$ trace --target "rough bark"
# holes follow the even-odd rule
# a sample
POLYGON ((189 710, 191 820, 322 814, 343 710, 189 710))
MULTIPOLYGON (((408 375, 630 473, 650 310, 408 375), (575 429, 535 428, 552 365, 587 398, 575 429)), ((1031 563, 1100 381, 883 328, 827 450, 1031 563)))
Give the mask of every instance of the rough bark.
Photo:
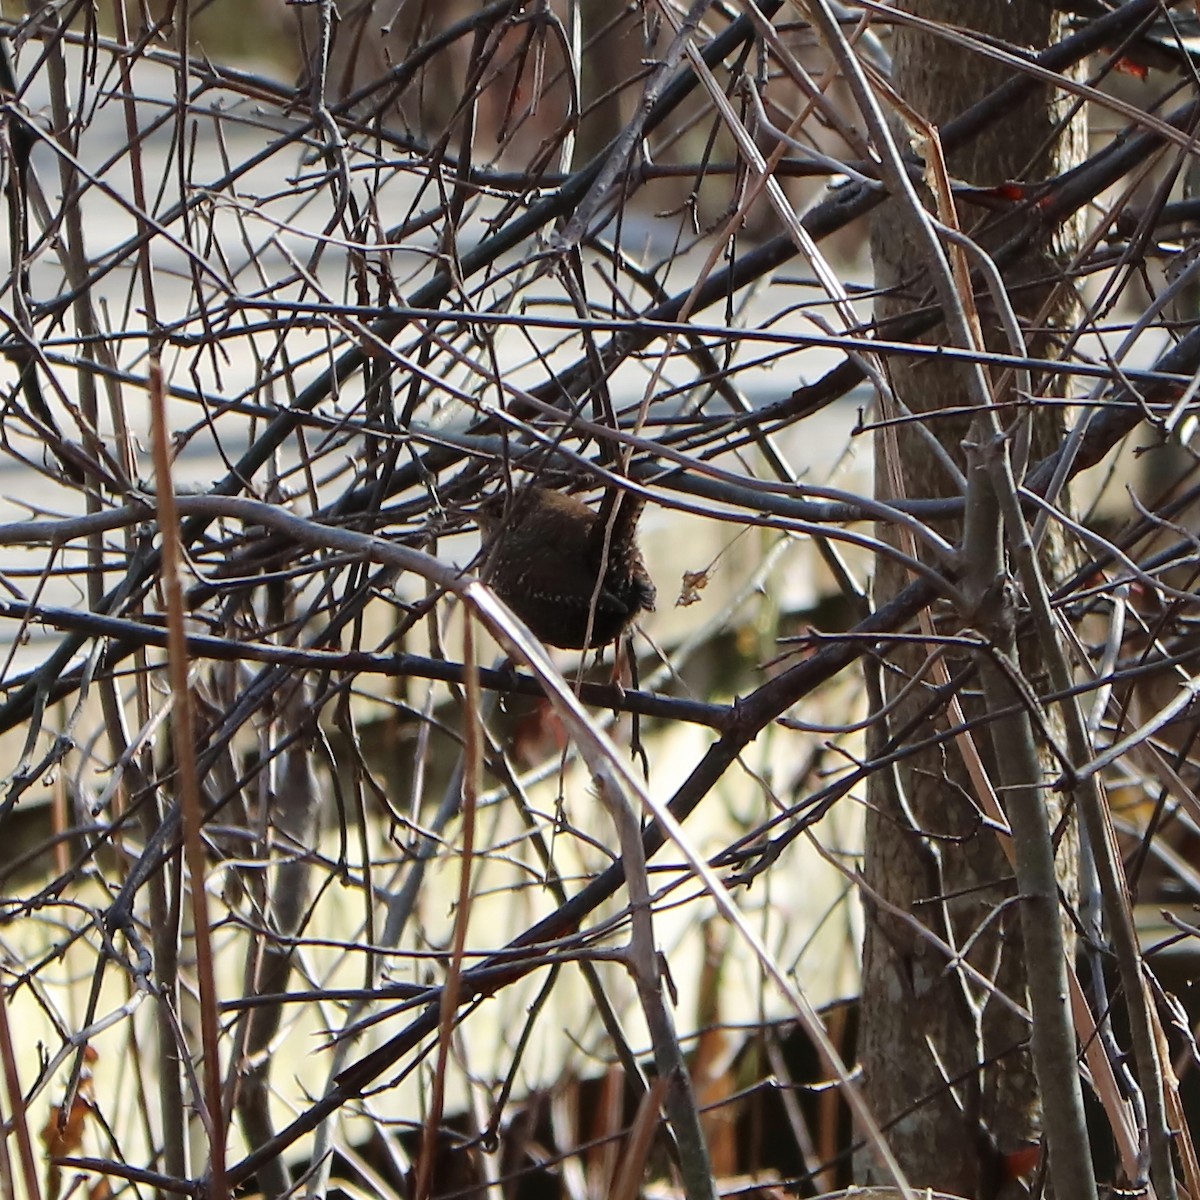
MULTIPOLYGON (((992 997, 947 965, 946 956, 912 927, 867 901, 861 1053, 869 1099, 912 1183, 968 1196, 1007 1195, 1000 1156, 1038 1134, 1037 1096, 1027 1048, 1028 1027, 992 997)), ((916 754, 891 773, 877 775, 870 788, 865 873, 869 888, 958 948, 971 943, 969 962, 1020 1004, 1026 1003, 1013 875, 992 831, 981 824, 961 755, 950 745, 916 754)), ((1056 175, 1083 155, 1085 131, 1078 119, 1059 131, 1067 100, 1047 89, 949 160, 951 176, 981 185, 1056 175)), ((898 27, 893 43, 895 88, 917 111, 938 126, 1003 81, 1009 70, 924 33, 898 27)), ((908 0, 897 6, 933 20, 971 27, 1011 44, 1039 49, 1060 37, 1061 18, 1040 0, 908 0)), ((882 318, 928 300, 920 261, 894 206, 884 206, 873 225, 872 248, 882 318)), ((918 413, 966 407, 966 390, 957 371, 896 361, 889 366, 896 395, 918 413)), ((958 494, 958 486, 912 427, 900 427, 895 437, 906 494, 925 497, 958 494)), ((1022 281, 1052 277, 1076 230, 1062 230, 1060 241, 1007 277, 1019 318, 1031 323, 1051 294, 1045 286, 1013 287, 1022 281)), ((895 696, 926 658, 926 648, 910 647, 888 652, 879 683, 884 699, 895 696)), ((876 746, 906 726, 934 699, 928 680, 872 731, 876 746)), ((960 466, 969 417, 936 416, 925 423, 960 466)), ((963 207, 962 226, 986 246, 998 244, 1004 233, 986 213, 963 207)), ((1061 417, 1049 410, 1038 414, 1033 432, 1034 461, 1061 438, 1061 417)), ((884 604, 908 582, 901 568, 881 559, 876 575, 876 601, 884 604)), ((878 494, 891 496, 883 434, 876 448, 878 494)), ((1073 842, 1068 836, 1059 845, 1059 864, 1066 887, 1074 870, 1073 842)), ((948 723, 943 712, 919 724, 907 740, 920 741, 948 723)), ((1043 323, 1047 329, 1069 322, 1071 305, 1065 297, 1043 323)), ((1022 665, 1036 687, 1039 669, 1031 647, 1022 647, 1022 665)), ((970 677, 961 699, 968 716, 980 709, 970 677)), ((952 677, 969 671, 969 657, 948 659, 952 677)), ((1046 349, 1049 335, 1026 327, 1030 345, 1046 349)), ((986 764, 992 751, 986 732, 975 735, 986 764)), ((1045 564, 1052 571, 1061 549, 1050 546, 1045 564)), ((873 1165, 865 1160, 860 1169, 869 1182, 873 1165)), ((945 632, 954 632, 956 618, 948 616, 945 632)), ((956 528, 940 530, 956 542, 956 528)))

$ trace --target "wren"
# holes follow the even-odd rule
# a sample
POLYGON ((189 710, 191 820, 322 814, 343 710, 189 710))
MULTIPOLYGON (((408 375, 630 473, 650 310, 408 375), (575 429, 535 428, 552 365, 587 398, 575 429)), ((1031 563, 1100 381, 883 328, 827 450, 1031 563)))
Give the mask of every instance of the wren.
POLYGON ((531 485, 516 493, 507 508, 501 495, 480 507, 476 516, 489 548, 488 580, 495 592, 543 643, 564 649, 600 648, 619 639, 641 611, 654 611, 656 593, 636 541, 637 524, 643 504, 641 497, 611 491, 598 513, 572 495, 531 485))

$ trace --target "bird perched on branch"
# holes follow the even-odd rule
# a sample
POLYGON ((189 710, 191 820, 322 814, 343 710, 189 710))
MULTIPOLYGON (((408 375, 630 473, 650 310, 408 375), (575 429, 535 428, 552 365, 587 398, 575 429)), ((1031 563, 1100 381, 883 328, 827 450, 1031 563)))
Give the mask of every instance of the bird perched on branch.
POLYGON ((635 538, 643 500, 613 487, 596 512, 572 495, 531 485, 515 493, 508 504, 503 494, 490 499, 476 512, 489 552, 487 577, 494 591, 542 642, 564 649, 599 648, 619 639, 641 611, 654 611, 656 593, 635 538))

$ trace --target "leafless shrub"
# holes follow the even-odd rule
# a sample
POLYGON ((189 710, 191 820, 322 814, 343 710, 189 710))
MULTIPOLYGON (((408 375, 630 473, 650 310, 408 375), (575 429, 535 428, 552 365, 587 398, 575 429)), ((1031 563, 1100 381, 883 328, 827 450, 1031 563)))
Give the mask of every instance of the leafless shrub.
MULTIPOLYGON (((932 238, 951 290, 911 280, 922 305, 876 328, 855 256, 869 216, 896 187, 883 148, 917 184, 930 179, 909 146, 863 119, 857 75, 884 96, 891 10, 871 3, 844 16, 848 59, 835 55, 831 5, 811 4, 812 25, 780 3, 608 6, 502 0, 485 6, 408 4, 243 15, 264 38, 295 34, 308 63, 299 87, 197 45, 186 5, 161 20, 48 6, 3 23, 5 212, 3 473, 4 823, 4 1194, 297 1192, 431 1196, 476 1192, 638 1195, 644 1175, 679 1181, 690 1196, 788 1183, 811 1192, 846 1180, 851 1142, 887 1148, 853 1081, 849 1010, 814 1011, 856 988, 862 805, 868 780, 938 739, 948 755, 1014 720, 1058 763, 1046 786, 1091 809, 1093 843, 1115 847, 1071 916, 1086 940, 1073 1016, 1113 1181, 1143 1188, 1156 1147, 1193 1197, 1199 1186, 1180 1083, 1193 1073, 1192 1011, 1133 926, 1170 899, 1168 944, 1191 949, 1196 825, 1194 379, 1200 364, 1194 277, 1196 61, 1149 0, 1084 17, 1036 57, 962 35, 955 52, 1007 60, 1006 84, 939 130, 947 153, 967 145, 1044 78, 1090 61, 1087 85, 1060 78, 1094 125, 1086 162, 1043 185, 949 186, 943 200, 1004 224, 999 248, 952 263, 953 238, 932 238), (661 602, 633 638, 633 680, 550 655, 481 581, 474 509, 533 481, 610 505, 621 490, 647 500, 642 539, 661 602), (933 445, 953 415, 973 430, 1008 537, 989 566, 944 532, 978 496, 874 498, 861 464, 880 428, 920 422, 933 445), (960 343, 952 332, 1009 310, 1001 274, 1083 212, 1088 240, 1058 280, 1082 298, 1077 326, 1047 337, 1015 320, 1003 352, 960 343), (983 366, 961 412, 889 416, 873 406, 896 363, 954 356, 983 366), (1115 931, 1154 1041, 1130 1068, 1104 1002, 1102 951, 1115 931), (864 685, 908 643, 925 661, 904 685, 927 698, 928 719, 867 750, 889 707, 864 685), (978 616, 990 585, 1013 581, 1011 620, 1054 651, 1047 675, 1028 672, 978 616), (959 652, 990 682, 988 720, 956 725, 956 695, 978 683, 936 671, 959 652), (1051 524, 1071 543, 1072 571, 1052 578, 1016 535, 1051 524), (1065 441, 1046 451, 1025 445, 1026 416, 1069 400, 1065 441), (910 573, 896 598, 873 607, 868 579, 877 553, 910 573), (1117 77, 1136 49, 1151 69, 1134 84, 1117 77)), ((1006 821, 1000 810, 979 816, 988 838, 1006 821)))

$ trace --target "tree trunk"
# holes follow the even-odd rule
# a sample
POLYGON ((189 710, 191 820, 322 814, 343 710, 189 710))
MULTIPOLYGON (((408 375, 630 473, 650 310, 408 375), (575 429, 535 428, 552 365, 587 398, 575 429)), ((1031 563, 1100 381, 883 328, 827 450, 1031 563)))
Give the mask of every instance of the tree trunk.
MULTIPOLYGON (((1022 1006, 1026 1004, 1015 883, 994 833, 980 822, 976 794, 954 742, 919 751, 870 782, 865 871, 868 888, 860 1053, 869 1100, 911 1182, 969 1197, 1006 1196, 1002 1156, 1038 1134, 1037 1094, 1027 1048, 1028 1026, 980 986, 968 980, 927 937, 871 901, 874 892, 957 949, 969 947, 968 962, 1022 1006)), ((1012 112, 948 161, 951 177, 981 185, 1054 176, 1083 157, 1086 130, 1078 117, 1060 129, 1069 98, 1046 89, 1012 112)), ((893 43, 895 88, 917 112, 938 127, 1005 80, 1012 70, 926 33, 897 26, 893 43)), ((1062 18, 1041 0, 903 0, 898 7, 932 20, 971 27, 1010 44, 1039 49, 1059 38, 1062 18)), ((921 670, 924 678, 871 733, 875 750, 915 721, 905 741, 923 742, 950 724, 932 672, 922 668, 933 646, 913 645, 886 650, 876 700, 890 700, 921 670)), ((881 319, 929 301, 927 278, 896 204, 881 209, 871 232, 881 319)), ((1053 279, 1078 228, 1071 228, 1006 278, 1033 355, 1049 350, 1047 330, 1070 321, 1072 296, 1065 294, 1044 313, 1052 291, 1042 283, 1019 289, 1020 281, 1053 279)), ((960 488, 911 424, 877 440, 877 494, 896 495, 886 464, 893 453, 907 496, 958 496, 960 488)), ((889 365, 896 396, 915 413, 968 408, 968 393, 960 371, 897 359, 889 365)), ((924 422, 960 468, 970 417, 943 415, 924 422)), ((963 204, 958 214, 963 228, 989 249, 1004 241, 1003 220, 963 204)), ((1035 461, 1063 436, 1059 411, 1049 408, 1035 415, 1030 458, 1035 461)), ((964 679, 959 697, 968 718, 981 710, 969 655, 946 658, 951 679, 964 679)), ((904 569, 881 557, 876 570, 876 601, 882 605, 908 582, 904 569)), ((1075 870, 1074 840, 1066 836, 1058 847, 1064 887, 1075 870)), ((1023 674, 1037 687, 1040 669, 1030 647, 1022 647, 1023 674)), ((987 765, 993 760, 989 734, 978 728, 973 737, 987 765)), ((864 1157, 859 1169, 867 1182, 880 1179, 873 1162, 864 1157)), ((1049 547, 1043 564, 1052 571, 1062 545, 1049 547)), ((882 538, 908 549, 893 530, 881 530, 882 538)), ((960 530, 947 524, 939 531, 956 543, 960 530)), ((1011 348, 987 329, 992 348, 1011 348)), ((955 616, 938 633, 956 633, 955 616)))

